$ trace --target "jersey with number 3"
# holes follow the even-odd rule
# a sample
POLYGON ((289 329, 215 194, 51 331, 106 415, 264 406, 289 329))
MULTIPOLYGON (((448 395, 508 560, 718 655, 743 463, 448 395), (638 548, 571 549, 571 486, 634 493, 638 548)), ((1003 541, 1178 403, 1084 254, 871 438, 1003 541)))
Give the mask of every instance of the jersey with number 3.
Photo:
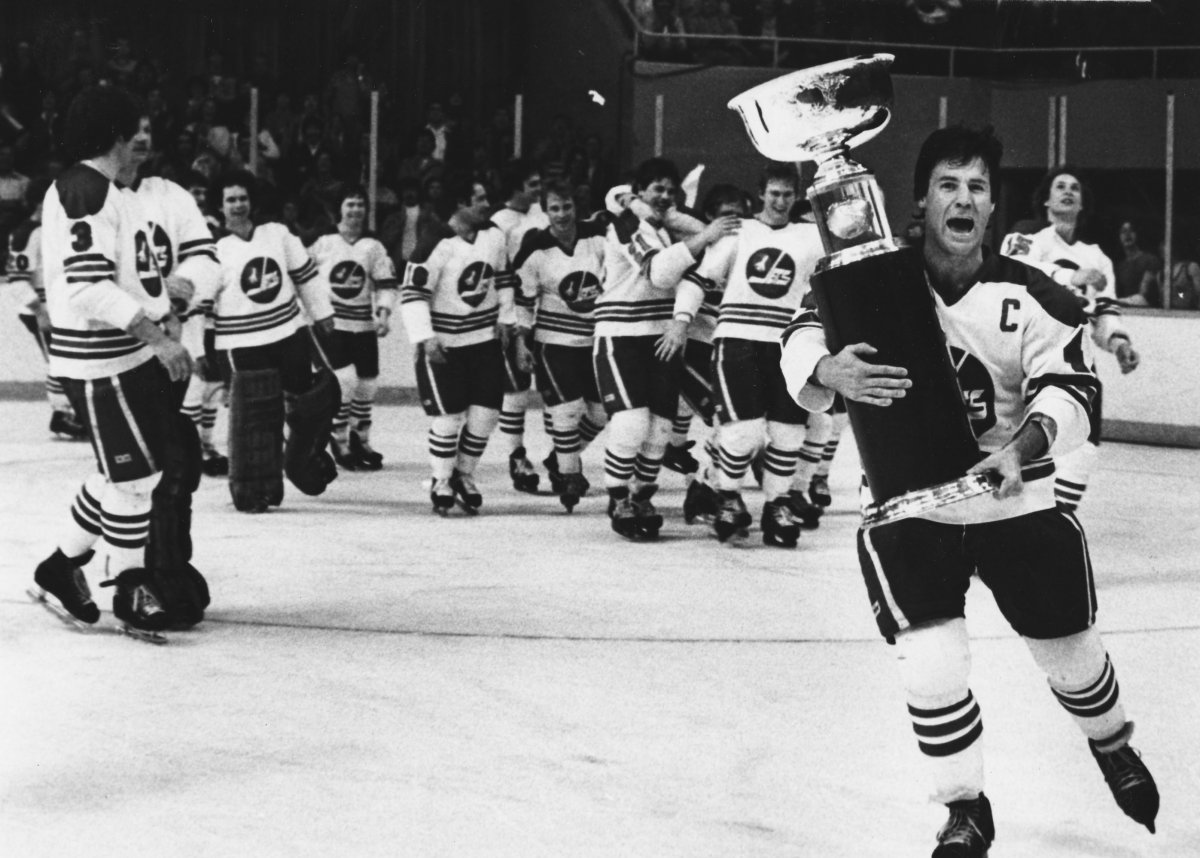
POLYGON ((122 373, 153 358, 150 348, 126 331, 140 312, 156 322, 169 313, 169 301, 150 238, 148 221, 136 199, 123 191, 86 160, 65 170, 48 191, 43 204, 42 247, 47 306, 52 328, 49 361, 50 374, 75 379, 95 379, 122 373))

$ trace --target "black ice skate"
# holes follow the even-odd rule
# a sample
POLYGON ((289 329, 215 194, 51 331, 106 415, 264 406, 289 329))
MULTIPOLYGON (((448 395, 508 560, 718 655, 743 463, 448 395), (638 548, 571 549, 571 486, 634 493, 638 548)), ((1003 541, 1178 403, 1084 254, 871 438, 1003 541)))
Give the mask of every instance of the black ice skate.
POLYGON ((472 476, 455 470, 449 480, 449 484, 455 495, 457 502, 464 512, 472 515, 476 514, 483 501, 481 494, 473 480, 472 476))
POLYGON ((372 447, 368 440, 364 439, 356 432, 351 431, 349 445, 351 455, 355 458, 357 466, 362 470, 375 471, 381 470, 383 466, 383 456, 372 447))
POLYGON ((1133 732, 1133 723, 1128 721, 1118 733, 1106 740, 1101 741, 1089 740, 1089 747, 1118 805, 1124 813, 1136 822, 1146 827, 1151 833, 1155 833, 1155 820, 1160 804, 1160 798, 1154 779, 1141 759, 1139 752, 1127 743, 1133 732), (1110 750, 1104 750, 1119 742, 1120 746, 1110 750))
POLYGON ((648 484, 641 487, 632 495, 631 502, 635 517, 635 528, 636 536, 640 539, 652 540, 657 538, 663 522, 663 516, 658 513, 651 500, 658 489, 657 484, 648 484))
POLYGON ((533 466, 527 457, 525 447, 517 447, 509 456, 509 470, 514 489, 519 492, 530 493, 536 493, 540 479, 533 466))
POLYGON ((82 567, 91 559, 93 552, 89 551, 77 558, 67 558, 59 548, 54 553, 40 563, 35 571, 34 580, 38 587, 56 598, 70 615, 85 623, 94 624, 100 619, 100 611, 93 601, 82 567))
POLYGON ((792 489, 788 494, 787 502, 794 516, 799 522, 801 526, 807 529, 815 529, 819 526, 819 522, 824 511, 823 507, 811 502, 806 496, 804 491, 799 489, 792 489))
POLYGON ((989 800, 981 793, 978 798, 951 802, 947 806, 949 810, 949 818, 939 831, 937 837, 939 844, 932 853, 932 858, 986 858, 989 848, 995 837, 994 825, 989 800))
POLYGON ((811 478, 809 486, 809 498, 813 504, 823 508, 830 507, 832 499, 829 490, 827 475, 817 474, 811 478))
POLYGON ((434 513, 445 517, 448 512, 455 504, 455 495, 454 490, 451 486, 449 478, 433 478, 430 487, 430 497, 434 513))
POLYGON ((567 511, 572 512, 574 508, 582 497, 586 495, 590 486, 581 473, 560 474, 560 483, 562 487, 559 496, 560 501, 567 511))
POLYGON ((228 476, 229 470, 229 462, 228 458, 220 454, 215 448, 209 447, 202 451, 201 469, 204 474, 211 477, 217 477, 228 476))
POLYGON ((121 621, 136 629, 152 632, 162 632, 169 624, 169 617, 157 597, 149 587, 150 577, 145 569, 136 568, 123 571, 115 578, 101 583, 101 587, 114 587, 113 604, 113 614, 121 621))
POLYGON ((547 472, 551 490, 555 494, 562 495, 564 488, 563 476, 558 463, 556 452, 552 450, 542 463, 547 472))
POLYGON ((87 440, 88 432, 86 428, 71 412, 55 410, 52 414, 49 425, 49 431, 57 435, 62 436, 70 440, 87 440))
POLYGON ((608 510, 613 531, 621 536, 632 540, 637 538, 637 517, 627 488, 609 489, 610 496, 608 510))
POLYGON ((665 450, 662 462, 662 466, 668 469, 684 475, 695 474, 699 468, 699 463, 690 451, 694 447, 696 442, 690 440, 678 445, 668 444, 665 450))
POLYGON ((739 493, 735 491, 720 491, 718 498, 718 510, 712 524, 713 530, 719 541, 726 542, 732 538, 745 539, 748 535, 748 529, 752 521, 752 517, 739 493))
POLYGON ((337 465, 341 470, 352 471, 358 470, 360 465, 358 457, 354 453, 349 442, 340 441, 336 438, 331 438, 330 443, 330 449, 337 465))
POLYGON ((765 545, 786 548, 794 548, 797 544, 800 533, 800 525, 794 516, 788 499, 782 497, 764 504, 761 520, 762 537, 765 545))
POLYGON ((687 524, 692 524, 698 519, 703 522, 710 523, 717 514, 719 503, 717 492, 701 480, 695 479, 688 485, 683 504, 683 511, 684 519, 687 524))

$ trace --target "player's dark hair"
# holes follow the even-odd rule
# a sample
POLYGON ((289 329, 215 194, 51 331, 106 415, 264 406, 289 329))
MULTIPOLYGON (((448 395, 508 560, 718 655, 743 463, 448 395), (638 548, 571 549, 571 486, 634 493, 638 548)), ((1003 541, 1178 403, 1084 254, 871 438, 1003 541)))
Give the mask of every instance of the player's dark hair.
POLYGON ((366 205, 369 201, 369 197, 366 188, 358 184, 349 184, 338 194, 337 206, 337 210, 340 214, 341 207, 348 198, 361 198, 366 205))
POLYGON ((542 185, 541 198, 544 207, 550 194, 566 199, 575 200, 575 187, 570 181, 566 179, 555 178, 546 180, 542 185))
POLYGON ((1061 175, 1071 175, 1079 181, 1081 190, 1080 195, 1080 211, 1076 224, 1076 236, 1081 231, 1092 212, 1093 200, 1089 184, 1080 170, 1068 164, 1064 164, 1050 170, 1042 176, 1032 198, 1032 212, 1034 217, 1044 220, 1048 214, 1045 207, 1050 195, 1050 190, 1055 180, 1061 175))
POLYGON ((642 162, 636 169, 633 180, 633 191, 638 192, 644 190, 657 181, 665 179, 671 180, 677 188, 681 182, 678 169, 673 162, 665 158, 653 157, 642 162))
POLYGON ((500 179, 500 192, 506 200, 521 189, 530 176, 541 175, 542 171, 539 165, 531 159, 515 158, 507 162, 502 171, 500 179))
POLYGON ((773 181, 785 181, 791 183, 797 195, 800 193, 801 181, 799 172, 793 163, 771 162, 764 167, 760 174, 758 188, 760 194, 765 192, 767 185, 773 181))
POLYGON ((480 186, 487 190, 486 185, 477 179, 469 177, 464 177, 447 184, 446 189, 456 206, 470 206, 474 197, 476 186, 480 186))
POLYGON ((117 141, 129 141, 137 132, 144 111, 137 98, 124 89, 108 86, 92 86, 81 90, 72 101, 67 111, 64 126, 65 147, 72 157, 79 160, 96 157, 107 153, 117 141))
POLYGON ((218 206, 222 206, 224 202, 224 193, 227 188, 237 186, 245 189, 249 198, 251 212, 255 209, 257 190, 257 178, 247 170, 235 170, 221 174, 213 185, 216 198, 214 202, 218 206))
POLYGON ((701 209, 705 219, 711 221, 722 206, 729 203, 736 203, 741 209, 744 216, 748 211, 746 193, 736 186, 728 183, 720 183, 712 187, 705 195, 701 209))
POLYGON ((1003 144, 994 134, 994 128, 989 125, 979 128, 956 124, 933 132, 925 140, 919 153, 914 171, 913 199, 918 200, 923 199, 928 191, 930 177, 937 164, 944 162, 957 166, 963 166, 978 158, 984 162, 991 182, 993 199, 1003 152, 1003 144))

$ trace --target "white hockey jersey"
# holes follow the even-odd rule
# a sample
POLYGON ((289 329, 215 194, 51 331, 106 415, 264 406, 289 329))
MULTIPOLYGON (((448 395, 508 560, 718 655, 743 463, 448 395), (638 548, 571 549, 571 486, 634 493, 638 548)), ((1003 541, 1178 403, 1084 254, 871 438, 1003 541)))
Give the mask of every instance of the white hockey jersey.
POLYGON ((825 253, 816 224, 803 222, 772 227, 755 218, 743 220, 738 234, 724 237, 707 249, 698 266, 686 276, 676 303, 675 312, 705 312, 701 296, 719 295, 719 307, 714 337, 776 342, 795 314, 808 291, 811 275, 825 253))
POLYGON ((197 297, 190 306, 179 313, 183 324, 182 343, 194 357, 203 356, 203 332, 210 323, 212 303, 210 296, 214 294, 220 281, 221 274, 211 230, 192 195, 177 183, 158 177, 146 177, 124 192, 134 194, 149 223, 150 234, 160 271, 164 277, 172 274, 186 278, 194 284, 197 297))
POLYGON ((505 234, 508 257, 510 261, 515 261, 525 237, 528 233, 536 229, 543 229, 549 227, 549 220, 539 203, 534 202, 526 213, 506 206, 492 213, 489 219, 505 234))
POLYGON ((1076 293, 1092 325, 1092 335, 1096 344, 1106 351, 1109 339, 1116 333, 1125 333, 1120 321, 1120 309, 1115 293, 1116 281, 1112 260, 1096 245, 1079 241, 1067 243, 1052 225, 1034 234, 1009 233, 1002 245, 1001 253, 1020 259, 1045 271, 1057 282, 1076 293), (1075 272, 1083 269, 1094 269, 1100 271, 1106 279, 1103 287, 1073 286, 1071 280, 1075 272))
POLYGON ((317 268, 299 239, 281 223, 265 223, 255 227, 248 241, 232 233, 223 237, 215 245, 223 274, 213 307, 216 349, 224 350, 264 345, 285 339, 306 323, 301 317, 301 299, 312 320, 328 318, 333 313, 328 296, 320 284, 315 283, 317 268))
MULTIPOLYGON (((1050 281, 1040 270, 1001 255, 988 254, 973 286, 951 304, 933 289, 937 315, 946 339, 972 428, 982 451, 992 453, 1008 442, 1030 413, 1037 412, 1053 418, 1058 428, 1055 443, 1044 456, 1023 466, 1024 492, 1000 501, 989 495, 948 506, 926 516, 930 520, 961 524, 1000 520, 1054 507, 1053 481, 1054 465, 1050 457, 1065 454, 1087 440, 1089 417, 1099 382, 1092 370, 1092 349, 1083 329, 1086 319, 1073 293, 1050 281)), ((819 360, 828 353, 817 313, 804 308, 785 332, 782 366, 789 389, 803 407, 821 411, 832 402, 832 392, 808 383, 819 360)))
POLYGON ((382 243, 375 238, 364 236, 352 242, 338 232, 320 236, 309 248, 309 253, 317 266, 319 279, 328 289, 333 308, 336 329, 349 332, 374 332, 376 306, 386 307, 390 311, 394 305, 397 286, 395 267, 382 243))
POLYGON ((8 254, 6 264, 6 277, 17 293, 16 297, 21 315, 33 315, 35 308, 45 300, 45 291, 42 273, 41 234, 40 222, 28 221, 15 229, 10 235, 8 241, 8 254))
POLYGON ((505 322, 515 321, 513 288, 516 280, 508 271, 508 254, 505 234, 489 222, 477 230, 472 242, 451 231, 435 245, 426 260, 409 262, 401 289, 401 311, 411 342, 418 343, 437 335, 445 347, 460 347, 497 339, 497 325, 503 313, 505 322))
POLYGON ((674 243, 665 228, 640 218, 628 208, 607 227, 603 291, 595 306, 596 336, 634 336, 659 335, 665 332, 672 318, 676 288, 688 269, 696 260, 683 242, 674 243))
POLYGON ((126 331, 140 313, 157 322, 170 313, 169 301, 153 248, 149 225, 135 197, 123 191, 86 160, 65 170, 48 191, 43 204, 42 249, 47 308, 52 326, 49 360, 49 374, 74 379, 96 379, 125 372, 153 358, 151 349, 126 331))
POLYGON ((593 342, 595 302, 601 293, 606 241, 604 225, 586 220, 577 224, 575 246, 568 250, 545 228, 528 234, 514 262, 523 300, 517 303, 532 305, 536 314, 531 322, 535 341, 553 345, 590 347, 593 342))

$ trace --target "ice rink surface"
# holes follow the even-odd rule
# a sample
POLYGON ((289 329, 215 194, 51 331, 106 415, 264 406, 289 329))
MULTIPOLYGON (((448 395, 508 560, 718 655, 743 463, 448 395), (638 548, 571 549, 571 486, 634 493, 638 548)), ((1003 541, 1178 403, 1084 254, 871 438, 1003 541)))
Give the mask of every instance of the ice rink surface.
MULTIPOLYGON (((116 636, 75 634, 23 595, 93 458, 89 446, 48 440, 44 402, 0 402, 0 683, 0 856, 412 856, 416 858, 887 858, 928 855, 946 811, 931 802, 889 649, 877 636, 854 556, 856 454, 847 437, 833 470, 834 508, 795 551, 720 544, 680 516, 684 479, 665 472, 660 500, 668 519, 659 544, 631 545, 610 532, 600 491, 567 516, 554 497, 514 494, 496 436, 478 475, 486 501, 481 516, 438 519, 427 510, 424 418, 415 407, 378 408, 374 442, 387 458, 384 472, 343 474, 319 499, 289 489, 283 508, 259 517, 234 512, 224 480, 205 479, 196 499, 196 563, 210 581, 214 600, 205 623, 160 648, 116 636)), ((998 825, 992 858, 1121 858, 1200 855, 1200 769, 1197 734, 1200 673, 1200 451, 1109 444, 1080 514, 1090 536, 1100 596, 1100 619, 1141 748, 1164 800, 1154 837, 1116 809, 1079 733, 977 581, 969 598, 974 690, 984 712, 988 786, 998 825)), ((549 449, 536 414, 529 417, 529 445, 536 460, 549 449)), ((99 605, 110 607, 99 559, 87 568, 99 605)), ((600 485, 602 450, 585 454, 586 473, 600 485)))

